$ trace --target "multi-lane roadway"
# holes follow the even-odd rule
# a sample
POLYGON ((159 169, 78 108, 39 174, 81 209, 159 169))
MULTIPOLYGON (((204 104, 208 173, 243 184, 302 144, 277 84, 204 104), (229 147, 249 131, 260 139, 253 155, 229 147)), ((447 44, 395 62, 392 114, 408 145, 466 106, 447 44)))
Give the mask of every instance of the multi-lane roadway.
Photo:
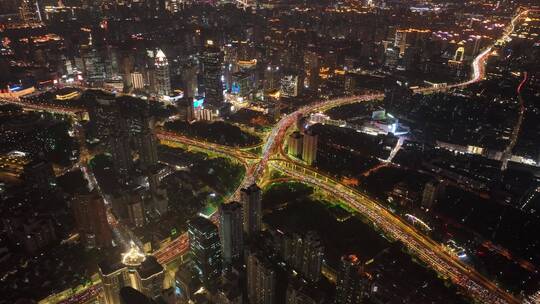
MULTIPOLYGON (((384 94, 371 94, 367 95, 346 97, 323 101, 305 106, 283 117, 274 127, 268 136, 263 146, 261 155, 258 157, 251 153, 238 149, 191 139, 184 136, 163 131, 157 133, 158 137, 163 140, 174 141, 226 155, 239 160, 247 167, 245 178, 239 188, 260 181, 266 170, 271 167, 285 173, 294 178, 314 185, 332 194, 368 218, 389 235, 405 244, 409 250, 438 272, 460 286, 476 300, 486 303, 520 303, 515 298, 484 277, 443 250, 441 246, 419 232, 388 211, 376 201, 321 174, 309 169, 297 170, 297 164, 293 163, 280 152, 286 135, 291 127, 295 124, 298 118, 307 114, 347 104, 384 98, 384 94)), ((462 87, 481 81, 485 75, 485 66, 486 60, 492 52, 492 47, 488 47, 477 56, 472 63, 473 74, 470 80, 440 88, 421 88, 414 91, 417 93, 426 93, 462 87)), ((189 247, 187 235, 183 234, 155 253, 159 261, 165 264, 186 253, 189 247)), ((65 108, 54 105, 29 104, 20 100, 10 99, 5 99, 0 102, 18 104, 28 109, 73 115, 81 109, 65 108)), ((64 303, 80 303, 82 299, 87 300, 89 295, 95 295, 99 287, 94 287, 67 300, 64 303)), ((509 26, 502 39, 507 39, 514 28, 516 23, 528 11, 523 11, 512 19, 509 26)))
MULTIPOLYGON (((308 170, 296 170, 288 159, 283 160, 283 155, 279 155, 280 148, 289 129, 294 125, 298 118, 307 114, 346 104, 384 98, 383 93, 359 96, 347 97, 323 101, 305 106, 292 113, 285 116, 275 125, 263 147, 261 158, 255 165, 252 174, 246 174, 243 186, 259 181, 269 164, 274 168, 297 179, 314 185, 331 193, 368 218, 388 234, 404 243, 408 249, 442 275, 450 279, 465 290, 475 299, 485 303, 519 303, 519 301, 511 295, 453 256, 448 254, 441 246, 419 232, 396 216, 386 210, 377 202, 321 174, 308 170), (275 161, 271 158, 282 159, 275 161)), ((463 87, 481 81, 485 76, 485 63, 492 51, 492 45, 480 53, 474 60, 472 64, 473 73, 470 80, 440 88, 422 88, 415 90, 415 93, 429 93, 446 89, 463 87)), ((504 39, 513 31, 516 21, 528 12, 524 11, 513 18, 510 25, 512 29, 505 32, 504 39)))

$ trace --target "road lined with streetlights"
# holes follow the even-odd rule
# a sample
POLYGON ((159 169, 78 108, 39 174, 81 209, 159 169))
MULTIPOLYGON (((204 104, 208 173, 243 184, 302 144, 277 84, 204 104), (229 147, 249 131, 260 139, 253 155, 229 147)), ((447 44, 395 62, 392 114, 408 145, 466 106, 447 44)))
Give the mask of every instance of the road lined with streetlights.
MULTIPOLYGON (((172 141, 225 155, 240 160, 246 167, 245 178, 232 196, 235 197, 239 189, 260 181, 269 168, 275 169, 303 182, 311 184, 330 193, 353 209, 365 216, 390 236, 400 241, 414 254, 440 274, 448 278, 463 289, 476 300, 486 303, 502 304, 506 303, 513 304, 519 301, 474 270, 446 252, 442 247, 387 210, 379 203, 363 194, 313 170, 305 166, 300 173, 295 169, 302 167, 285 157, 281 152, 285 137, 299 118, 308 114, 352 103, 362 102, 384 98, 384 94, 371 94, 326 100, 304 106, 280 119, 269 134, 262 148, 261 156, 257 156, 241 149, 195 140, 175 133, 159 130, 156 135, 162 140, 172 141)), ((483 80, 485 76, 485 62, 494 49, 492 45, 480 53, 472 62, 472 78, 464 82, 438 87, 420 88, 413 91, 416 93, 429 93, 464 87, 483 80)), ((184 233, 164 247, 154 253, 160 262, 165 264, 186 253, 189 248, 188 235, 184 233)), ((72 115, 82 110, 46 104, 28 103, 21 100, 3 99, 0 102, 17 104, 27 109, 72 115)), ((501 39, 508 39, 515 27, 516 22, 529 11, 522 11, 511 20, 509 28, 501 39)), ((79 294, 70 299, 65 303, 78 303, 77 298, 86 298, 79 294)), ((216 220, 216 213, 212 218, 216 220)))
MULTIPOLYGON (((305 106, 282 118, 273 129, 264 144, 260 161, 255 164, 252 175, 247 174, 242 184, 246 186, 260 180, 266 169, 270 166, 275 169, 304 182, 312 184, 332 194, 346 203, 352 208, 368 218, 385 232, 394 238, 401 241, 408 249, 440 274, 446 277, 469 293, 474 299, 487 303, 520 303, 517 299, 453 256, 449 255, 441 246, 422 234, 393 214, 388 211, 377 202, 358 192, 351 189, 328 177, 311 170, 311 175, 306 173, 306 168, 300 173, 283 164, 291 164, 289 159, 283 160, 270 160, 282 151, 281 146, 288 131, 298 118, 307 114, 347 104, 384 98, 384 94, 372 94, 360 96, 345 97, 332 100, 328 100, 305 106)), ((473 75, 468 81, 439 88, 417 88, 414 93, 429 93, 455 88, 464 87, 483 80, 485 76, 485 64, 494 47, 490 46, 478 55, 472 63, 473 75)), ((512 19, 511 24, 512 30, 505 33, 504 40, 513 30, 515 24, 527 11, 520 13, 512 19)))

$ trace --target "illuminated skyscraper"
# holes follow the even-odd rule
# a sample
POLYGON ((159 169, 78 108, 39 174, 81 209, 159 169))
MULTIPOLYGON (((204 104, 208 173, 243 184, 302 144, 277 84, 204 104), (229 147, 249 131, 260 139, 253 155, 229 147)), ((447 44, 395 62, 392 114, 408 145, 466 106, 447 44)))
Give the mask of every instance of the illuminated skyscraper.
POLYGON ((220 205, 220 235, 223 258, 224 264, 229 265, 241 257, 243 248, 243 234, 242 211, 242 205, 238 202, 233 202, 220 205))
POLYGON ((302 159, 309 165, 313 164, 316 160, 317 159, 318 141, 318 135, 313 133, 312 130, 307 130, 303 137, 302 159))
POLYGON ((296 73, 287 73, 282 77, 281 82, 280 90, 281 96, 290 97, 296 97, 301 94, 303 85, 303 80, 301 76, 296 73))
POLYGON ((223 55, 220 49, 209 44, 200 58, 203 68, 203 78, 205 93, 205 103, 213 105, 220 105, 223 101, 223 92, 222 73, 223 55))
POLYGON ((171 87, 169 65, 168 61, 162 50, 158 49, 155 54, 154 67, 154 87, 156 94, 163 96, 169 95, 171 92, 171 87))
POLYGON ((90 83, 103 82, 106 78, 106 71, 104 61, 101 55, 94 45, 93 46, 90 41, 89 44, 81 46, 81 57, 83 65, 83 74, 86 81, 90 83))
POLYGON ((220 239, 217 227, 208 219, 201 217, 197 217, 189 221, 188 226, 188 231, 190 250, 193 257, 193 260, 201 281, 208 290, 216 290, 221 275, 222 263, 220 239))
POLYGON ((453 60, 456 61, 463 61, 464 59, 465 52, 465 48, 461 45, 456 49, 453 60))
POLYGON ((105 304, 121 304, 120 295, 120 290, 124 287, 131 287, 141 292, 150 299, 156 299, 161 293, 163 287, 164 273, 164 269, 153 256, 145 256, 138 247, 132 243, 130 248, 127 252, 123 254, 121 262, 115 262, 111 263, 106 261, 99 263, 98 273, 103 285, 103 293, 105 304))
POLYGON ((244 232, 247 237, 251 237, 258 233, 262 228, 262 205, 261 190, 256 184, 252 184, 252 185, 246 188, 241 189, 241 198, 243 206, 243 222, 244 232))
POLYGON ((137 71, 134 71, 130 73, 130 82, 133 89, 139 89, 137 90, 143 89, 145 85, 143 75, 141 72, 137 71))
POLYGON ((287 143, 288 149, 288 154, 295 157, 301 157, 302 155, 303 141, 303 137, 301 133, 297 131, 295 131, 289 135, 287 143))

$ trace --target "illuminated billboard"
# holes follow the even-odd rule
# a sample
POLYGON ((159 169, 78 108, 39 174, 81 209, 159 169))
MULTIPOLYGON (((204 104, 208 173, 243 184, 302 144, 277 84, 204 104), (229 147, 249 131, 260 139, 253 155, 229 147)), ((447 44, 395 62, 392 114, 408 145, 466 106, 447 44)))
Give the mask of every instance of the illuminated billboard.
POLYGON ((198 108, 202 106, 204 102, 204 97, 197 97, 195 98, 194 99, 194 108, 198 108))

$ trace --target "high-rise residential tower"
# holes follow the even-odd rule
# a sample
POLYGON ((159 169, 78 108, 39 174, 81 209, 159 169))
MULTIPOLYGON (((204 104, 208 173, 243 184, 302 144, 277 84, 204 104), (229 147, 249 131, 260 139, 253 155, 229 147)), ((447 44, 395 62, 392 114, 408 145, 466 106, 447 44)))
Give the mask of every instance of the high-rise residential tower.
POLYGON ((248 300, 250 304, 273 304, 276 297, 276 273, 270 262, 263 255, 256 253, 250 253, 247 258, 247 284, 248 300))
POLYGON ((242 211, 242 206, 238 201, 220 205, 220 235, 223 260, 225 265, 229 265, 241 257, 243 248, 243 234, 242 211))
POLYGON ((160 48, 156 52, 154 60, 154 89, 156 93, 161 96, 166 96, 171 93, 170 70, 168 61, 164 53, 160 48))
POLYGON ((357 256, 352 254, 343 256, 342 255, 340 268, 336 284, 336 304, 356 304, 361 303, 366 286, 366 279, 361 262, 357 256))
POLYGON ((302 159, 309 165, 313 164, 316 160, 317 159, 318 139, 318 135, 311 131, 312 130, 307 130, 304 135, 303 138, 302 159))
POLYGON ((253 236, 259 232, 262 228, 262 203, 261 190, 256 184, 252 184, 252 185, 246 188, 241 189, 241 195, 243 207, 243 221, 244 233, 248 238, 253 236))

